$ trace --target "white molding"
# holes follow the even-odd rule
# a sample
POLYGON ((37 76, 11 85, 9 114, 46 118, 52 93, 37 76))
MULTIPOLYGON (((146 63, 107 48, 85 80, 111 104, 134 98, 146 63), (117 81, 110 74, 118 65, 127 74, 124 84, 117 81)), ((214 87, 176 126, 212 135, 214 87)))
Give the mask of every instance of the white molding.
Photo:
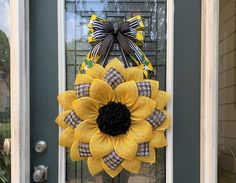
MULTIPOLYGON (((58 17, 57 22, 58 20, 58 92, 60 93, 66 90, 66 74, 65 55, 65 17, 64 0, 58 0, 57 3, 58 17)), ((58 183, 65 183, 66 179, 66 152, 64 147, 59 146, 58 153, 58 183)), ((59 105, 59 112, 62 112, 62 109, 59 105)), ((58 132, 59 136, 62 130, 59 127, 59 134, 58 132)))
POLYGON ((30 127, 29 98, 29 33, 29 7, 28 0, 11 0, 10 5, 10 52, 11 84, 11 150, 11 182, 16 183, 30 183, 30 132, 29 125, 30 127))
MULTIPOLYGON (((166 90, 171 93, 172 96, 170 101, 167 107, 167 109, 170 113, 172 117, 172 122, 173 120, 173 101, 174 95, 173 91, 174 81, 173 77, 174 73, 174 58, 173 60, 174 52, 174 0, 167 0, 167 41, 166 64, 167 62, 166 71, 166 90)), ((166 183, 173 183, 173 133, 173 121, 171 126, 167 131, 167 140, 168 144, 166 148, 166 183)))
POLYGON ((218 127, 217 123, 218 108, 217 110, 218 102, 218 75, 217 77, 218 69, 218 42, 219 33, 218 35, 219 27, 219 0, 202 0, 201 40, 201 103, 200 142, 200 146, 201 150, 200 155, 201 163, 200 168, 201 166, 200 174, 201 172, 201 183, 217 183, 217 137, 218 127))

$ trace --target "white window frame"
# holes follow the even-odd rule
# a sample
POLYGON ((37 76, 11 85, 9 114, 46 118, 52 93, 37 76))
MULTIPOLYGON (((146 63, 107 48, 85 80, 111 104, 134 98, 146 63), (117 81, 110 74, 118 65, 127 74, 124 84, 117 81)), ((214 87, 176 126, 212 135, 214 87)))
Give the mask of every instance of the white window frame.
POLYGON ((201 177, 200 182, 203 183, 217 183, 217 144, 218 122, 218 69, 219 35, 219 0, 202 0, 202 9, 201 16, 202 14, 201 25, 201 105, 200 138, 200 173, 201 177))
POLYGON ((10 63, 11 81, 10 79, 11 87, 10 97, 11 99, 11 182, 16 183, 30 183, 30 128, 29 97, 29 4, 28 0, 11 0, 10 3, 10 63))
MULTIPOLYGON (((167 107, 167 109, 173 117, 173 87, 174 63, 173 59, 174 49, 174 0, 167 0, 167 39, 167 56, 166 61, 167 59, 166 72, 166 90, 172 94, 172 98, 167 107)), ((58 91, 61 92, 65 91, 66 87, 66 83, 65 78, 66 80, 65 61, 65 19, 64 14, 65 16, 64 0, 58 0, 58 80, 59 86, 58 91)), ((166 149, 166 183, 173 183, 173 130, 173 126, 167 130, 167 137, 168 145, 166 149)), ((59 146, 58 153, 58 183, 65 183, 66 175, 65 176, 66 166, 65 149, 59 146)), ((63 110, 59 106, 59 112, 63 110)), ((59 128, 59 134, 62 132, 59 128)))

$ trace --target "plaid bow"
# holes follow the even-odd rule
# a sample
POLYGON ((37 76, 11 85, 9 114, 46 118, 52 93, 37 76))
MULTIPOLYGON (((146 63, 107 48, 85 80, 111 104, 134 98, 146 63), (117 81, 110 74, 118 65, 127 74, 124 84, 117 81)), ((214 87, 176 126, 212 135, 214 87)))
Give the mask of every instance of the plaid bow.
POLYGON ((143 69, 144 74, 147 78, 148 74, 148 70, 153 72, 153 66, 149 60, 137 45, 142 45, 144 40, 143 30, 144 26, 142 19, 141 21, 141 16, 136 16, 127 20, 127 21, 121 23, 117 26, 115 26, 110 22, 102 18, 95 16, 97 15, 92 15, 90 20, 88 24, 88 42, 92 44, 93 46, 92 50, 88 53, 86 57, 81 66, 81 71, 84 71, 92 67, 94 63, 103 59, 107 56, 113 43, 117 42, 119 44, 121 51, 128 55, 139 67, 143 69))

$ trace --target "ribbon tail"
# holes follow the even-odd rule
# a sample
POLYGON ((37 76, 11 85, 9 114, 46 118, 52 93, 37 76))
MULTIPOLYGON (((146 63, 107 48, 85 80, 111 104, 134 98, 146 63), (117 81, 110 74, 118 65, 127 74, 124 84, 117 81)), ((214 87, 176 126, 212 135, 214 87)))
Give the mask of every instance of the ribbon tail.
POLYGON ((148 71, 153 71, 153 67, 150 61, 149 60, 139 47, 133 42, 129 39, 129 41, 128 39, 130 47, 132 50, 132 54, 130 56, 131 58, 138 66, 139 67, 143 69, 143 72, 146 77, 148 77, 148 71))
POLYGON ((122 33, 118 32, 117 39, 119 44, 126 54, 130 55, 132 51, 127 40, 128 38, 125 37, 122 33))
POLYGON ((107 53, 107 51, 109 51, 108 49, 113 42, 114 37, 113 36, 112 34, 108 34, 102 42, 100 47, 98 53, 101 57, 101 59, 104 59, 107 53))
POLYGON ((82 63, 80 67, 80 71, 83 72, 84 72, 89 68, 91 68, 94 64, 95 63, 102 59, 106 58, 108 54, 107 52, 109 51, 110 47, 110 46, 113 42, 114 37, 110 34, 109 34, 101 41, 94 45, 94 46, 90 52, 88 53, 86 57, 82 63))
POLYGON ((107 51, 105 56, 104 57, 103 61, 101 65, 104 67, 106 65, 107 61, 107 57, 110 51, 112 46, 113 46, 114 40, 115 39, 113 39, 110 44, 107 51))
POLYGON ((96 55, 98 56, 93 57, 91 53, 91 50, 84 59, 80 66, 80 70, 83 74, 88 68, 91 68, 94 64, 95 63, 100 59, 100 56, 96 55))

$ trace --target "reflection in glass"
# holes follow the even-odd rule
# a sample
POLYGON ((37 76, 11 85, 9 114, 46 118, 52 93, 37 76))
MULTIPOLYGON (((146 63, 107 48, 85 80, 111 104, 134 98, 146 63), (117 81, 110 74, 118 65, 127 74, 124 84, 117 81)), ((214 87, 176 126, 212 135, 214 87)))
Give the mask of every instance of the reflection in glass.
MULTIPOLYGON (((145 42, 142 48, 145 54, 150 59, 156 71, 151 76, 152 79, 158 79, 160 83, 160 88, 165 90, 165 85, 166 79, 165 75, 166 67, 166 13, 166 4, 165 0, 132 1, 128 0, 116 1, 118 0, 103 1, 93 0, 89 1, 69 0, 65 0, 65 42, 66 46, 65 51, 66 55, 67 89, 73 89, 73 85, 76 73, 79 72, 79 67, 85 56, 91 48, 87 41, 87 24, 92 14, 95 14, 112 22, 121 22, 136 15, 141 15, 145 25, 145 42)), ((147 164, 143 164, 140 173, 137 175, 130 174, 124 171, 114 180, 116 182, 125 183, 127 178, 129 183, 135 182, 150 183, 150 182, 161 183, 165 183, 165 148, 158 150, 157 162, 151 165, 147 164)), ((97 176, 92 177, 89 172, 87 167, 86 162, 71 162, 69 155, 67 151, 67 159, 66 181, 69 183, 77 183, 81 182, 90 183, 100 183, 102 182, 107 183, 114 181, 105 174, 103 172, 97 176)), ((109 59, 113 57, 120 57, 122 52, 115 46, 109 59)))
POLYGON ((9 0, 0 0, 0 15, 1 19, 0 24, 0 182, 3 183, 10 182, 10 57, 9 34, 9 0))
POLYGON ((236 183, 236 1, 232 0, 220 0, 219 33, 219 58, 218 89, 218 141, 218 183, 236 183))

